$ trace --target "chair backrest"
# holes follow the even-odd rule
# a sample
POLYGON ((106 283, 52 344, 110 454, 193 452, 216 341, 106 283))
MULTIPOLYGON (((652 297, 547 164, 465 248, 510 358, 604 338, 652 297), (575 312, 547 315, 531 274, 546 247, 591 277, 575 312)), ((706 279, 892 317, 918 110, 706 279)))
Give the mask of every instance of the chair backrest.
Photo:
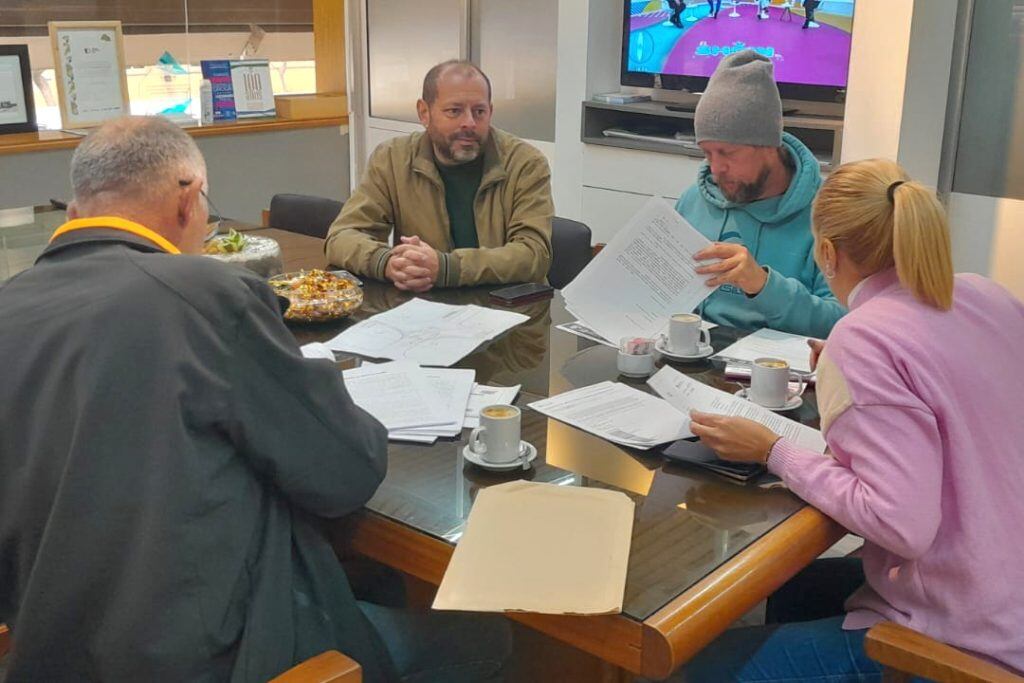
POLYGON ((329 227, 343 207, 343 202, 320 197, 297 194, 278 194, 272 197, 268 221, 270 227, 321 238, 326 237, 329 227))
POLYGON ((268 683, 362 683, 362 669, 354 660, 336 651, 327 651, 303 662, 273 679, 268 683))
POLYGON ((552 221, 552 258, 548 276, 549 283, 557 289, 561 289, 572 281, 589 262, 592 257, 591 234, 590 227, 580 222, 555 216, 552 221))

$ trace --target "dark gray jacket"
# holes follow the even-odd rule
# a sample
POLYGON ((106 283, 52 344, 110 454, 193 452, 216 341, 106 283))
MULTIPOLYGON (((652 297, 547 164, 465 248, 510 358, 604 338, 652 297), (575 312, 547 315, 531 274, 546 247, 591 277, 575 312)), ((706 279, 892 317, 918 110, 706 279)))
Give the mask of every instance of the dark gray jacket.
POLYGON ((389 679, 393 673, 383 645, 358 609, 339 563, 313 523, 316 517, 336 518, 359 508, 375 491, 386 471, 386 431, 352 402, 337 371, 326 361, 304 360, 281 318, 276 296, 257 276, 203 257, 168 255, 145 240, 121 231, 94 229, 64 234, 47 249, 35 266, 0 286, 0 620, 12 627, 14 645, 7 680, 200 681, 264 681, 305 658, 327 649, 341 649, 361 663, 371 681, 389 679))

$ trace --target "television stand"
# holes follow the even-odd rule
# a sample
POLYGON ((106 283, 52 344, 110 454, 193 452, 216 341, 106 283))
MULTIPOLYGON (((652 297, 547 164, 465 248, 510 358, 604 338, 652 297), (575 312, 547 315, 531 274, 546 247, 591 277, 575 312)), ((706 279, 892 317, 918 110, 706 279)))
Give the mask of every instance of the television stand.
MULTIPOLYGON (((664 105, 666 110, 674 112, 695 113, 696 105, 670 105, 664 105)), ((791 108, 785 109, 782 112, 784 116, 793 116, 799 113, 801 111, 796 108, 791 108)))
MULTIPOLYGON (((641 151, 694 156, 700 155, 694 142, 694 108, 685 104, 668 104, 653 101, 623 104, 584 101, 582 105, 582 122, 581 141, 587 144, 617 147, 641 151)), ((784 113, 783 123, 784 129, 799 138, 823 163, 823 170, 827 172, 838 163, 841 148, 843 121, 841 117, 810 115, 793 116, 788 108, 784 113)))

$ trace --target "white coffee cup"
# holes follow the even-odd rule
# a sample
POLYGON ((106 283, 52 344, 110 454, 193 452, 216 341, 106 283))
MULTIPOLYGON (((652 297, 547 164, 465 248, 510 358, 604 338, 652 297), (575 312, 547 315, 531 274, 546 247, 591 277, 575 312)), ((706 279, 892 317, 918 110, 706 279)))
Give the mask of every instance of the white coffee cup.
POLYGON ((669 323, 668 350, 673 354, 686 355, 696 355, 700 353, 702 345, 710 346, 710 332, 702 327, 702 320, 700 316, 692 313, 681 313, 671 316, 669 323))
POLYGON ((469 446, 472 451, 484 460, 496 464, 507 464, 520 459, 521 429, 521 412, 518 407, 504 404, 495 404, 484 407, 480 413, 480 425, 471 432, 469 446))
POLYGON ((752 366, 751 385, 748 395, 753 402, 768 408, 781 408, 794 398, 802 394, 805 386, 805 379, 803 375, 792 370, 786 360, 776 358, 764 357, 755 360, 752 366), (789 392, 789 384, 792 378, 799 384, 797 391, 789 392))

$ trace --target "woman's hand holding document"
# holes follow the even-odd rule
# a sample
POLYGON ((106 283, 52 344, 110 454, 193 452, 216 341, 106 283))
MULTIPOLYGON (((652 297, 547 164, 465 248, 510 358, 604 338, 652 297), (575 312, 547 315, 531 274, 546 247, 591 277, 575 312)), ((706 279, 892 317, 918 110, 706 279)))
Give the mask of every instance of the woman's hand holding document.
POLYGON ((705 284, 709 277, 697 274, 697 269, 706 263, 696 262, 694 255, 710 246, 711 242, 695 229, 662 198, 654 197, 647 203, 576 278, 563 291, 567 308, 587 326, 606 339, 616 340, 626 336, 655 337, 665 326, 669 317, 676 313, 692 311, 715 290, 705 284))
POLYGON ((733 417, 745 418, 765 426, 777 435, 785 438, 800 446, 823 453, 827 444, 819 431, 777 414, 750 401, 745 400, 692 379, 668 366, 664 366, 648 380, 648 385, 676 409, 687 416, 687 430, 689 431, 689 415, 691 410, 733 417))

